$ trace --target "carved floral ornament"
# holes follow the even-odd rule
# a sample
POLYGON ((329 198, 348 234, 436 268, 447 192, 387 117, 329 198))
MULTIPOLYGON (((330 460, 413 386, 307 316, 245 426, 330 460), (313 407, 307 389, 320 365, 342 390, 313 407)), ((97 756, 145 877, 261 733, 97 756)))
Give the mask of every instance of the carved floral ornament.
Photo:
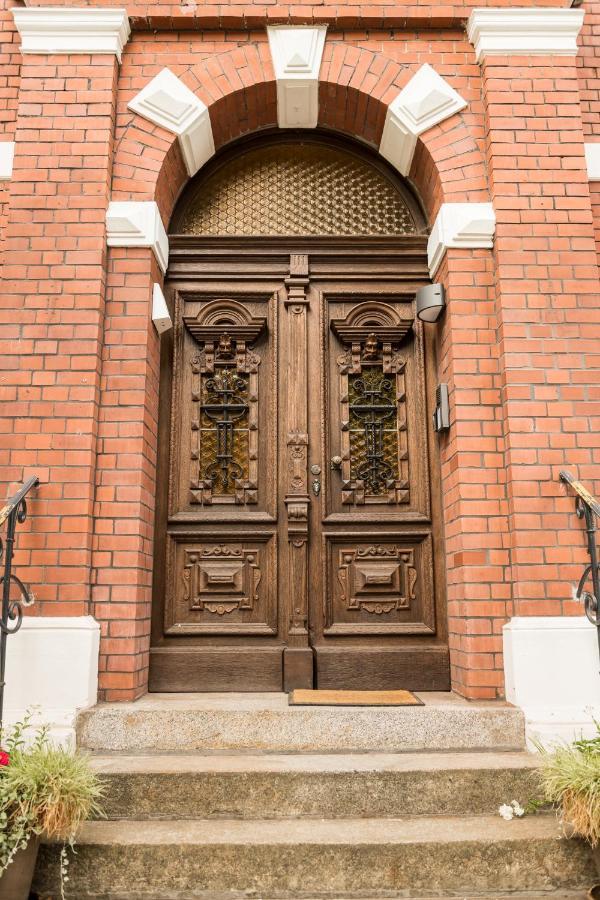
POLYGON ((190 503, 209 505, 215 503, 254 504, 258 497, 258 400, 260 356, 250 349, 266 328, 266 317, 254 317, 240 304, 233 300, 217 300, 206 304, 195 317, 183 316, 183 322, 200 347, 200 352, 191 357, 192 381, 192 401, 196 410, 192 417, 190 503))
POLYGON ((413 318, 402 316, 395 308, 376 302, 367 302, 354 307, 344 319, 332 319, 331 329, 349 348, 337 357, 340 378, 342 503, 349 505, 360 505, 376 503, 396 504, 409 502, 409 468, 407 435, 405 374, 406 358, 398 348, 413 328, 413 318))

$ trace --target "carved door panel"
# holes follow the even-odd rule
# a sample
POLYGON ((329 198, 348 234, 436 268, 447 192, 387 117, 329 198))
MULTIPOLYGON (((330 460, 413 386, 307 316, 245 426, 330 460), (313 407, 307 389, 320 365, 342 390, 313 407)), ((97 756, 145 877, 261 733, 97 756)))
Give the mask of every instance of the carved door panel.
POLYGON ((441 554, 431 499, 430 456, 435 449, 426 397, 433 394, 433 384, 427 385, 425 333, 422 324, 414 318, 414 294, 403 294, 397 285, 380 285, 374 297, 367 285, 344 283, 321 285, 315 283, 311 295, 314 347, 320 339, 320 355, 313 358, 311 377, 311 458, 322 460, 321 485, 311 521, 311 639, 315 650, 317 686, 324 688, 382 689, 387 688, 448 689, 448 656, 441 616, 437 614, 434 554, 441 554))
POLYGON ((278 405, 277 374, 279 291, 263 287, 219 291, 219 284, 193 290, 174 290, 175 322, 172 352, 172 383, 167 524, 164 540, 164 615, 159 645, 153 648, 151 690, 281 690, 282 676, 282 650, 279 632, 278 585, 277 483, 278 405))

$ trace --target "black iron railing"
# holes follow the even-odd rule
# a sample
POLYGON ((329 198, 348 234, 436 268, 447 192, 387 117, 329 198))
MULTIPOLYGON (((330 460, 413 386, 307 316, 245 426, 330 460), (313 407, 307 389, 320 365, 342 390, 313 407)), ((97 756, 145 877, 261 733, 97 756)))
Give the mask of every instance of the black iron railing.
POLYGON ((561 471, 560 476, 561 481, 568 485, 575 494, 575 507, 578 518, 585 519, 585 528, 587 536, 587 546, 590 562, 583 572, 579 582, 576 594, 577 599, 583 602, 585 613, 590 622, 596 626, 597 631, 599 652, 600 652, 600 616, 599 612, 600 590, 600 570, 596 537, 597 526, 596 519, 600 517, 600 503, 588 492, 586 488, 567 471, 561 471))
POLYGON ((23 617, 23 607, 30 605, 35 601, 28 589, 12 571, 16 526, 25 521, 27 514, 26 496, 31 489, 40 483, 37 475, 28 479, 0 511, 0 528, 7 523, 4 541, 0 536, 0 562, 4 556, 4 569, 0 582, 2 593, 2 606, 0 622, 0 728, 3 720, 3 709, 5 680, 6 648, 8 636, 17 632, 21 626, 23 617), (10 595, 15 593, 19 594, 16 598, 10 595))

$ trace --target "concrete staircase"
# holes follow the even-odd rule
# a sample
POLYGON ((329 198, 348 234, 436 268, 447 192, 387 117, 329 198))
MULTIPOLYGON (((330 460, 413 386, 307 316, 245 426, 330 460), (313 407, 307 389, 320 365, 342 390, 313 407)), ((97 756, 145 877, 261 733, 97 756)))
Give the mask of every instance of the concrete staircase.
MULTIPOLYGON (((80 724, 80 744, 94 751, 94 765, 107 782, 106 820, 86 824, 80 837, 77 855, 71 864, 67 897, 133 900, 268 898, 465 897, 580 897, 596 877, 591 854, 585 844, 561 840, 553 813, 505 822, 496 814, 499 804, 515 799, 524 802, 538 794, 534 757, 524 752, 521 712, 502 704, 468 704, 449 695, 427 695, 423 708, 291 709, 281 695, 163 696, 148 697, 134 704, 107 704, 83 714, 80 724)), ((35 880, 39 897, 58 897, 58 848, 43 847, 35 880)))

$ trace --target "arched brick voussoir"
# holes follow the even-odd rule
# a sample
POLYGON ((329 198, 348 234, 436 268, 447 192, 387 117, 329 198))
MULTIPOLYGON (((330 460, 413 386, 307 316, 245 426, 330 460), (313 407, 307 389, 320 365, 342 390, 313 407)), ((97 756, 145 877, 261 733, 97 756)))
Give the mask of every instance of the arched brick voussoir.
POLYGON ((277 124, 277 97, 275 76, 267 42, 247 44, 204 61, 181 76, 182 81, 208 106, 216 150, 230 141, 265 127, 271 127, 277 124))
POLYGON ((489 202, 490 196, 484 153, 471 128, 468 111, 456 114, 425 132, 419 137, 408 177, 420 195, 430 224, 434 222, 441 204, 445 202, 489 202))
MULTIPOLYGON (((415 73, 416 67, 403 65, 383 54, 333 41, 325 44, 319 84, 319 125, 358 139, 379 149, 388 106, 415 73)), ((277 125, 277 87, 267 42, 247 44, 207 59, 177 75, 208 107, 216 150, 241 136, 277 125)), ((409 177, 422 199, 431 225, 442 202, 473 202, 490 200, 481 139, 473 131, 470 112, 466 109, 425 132, 419 138, 409 177)), ((113 174, 112 199, 156 199, 166 226, 176 201, 188 178, 176 135, 132 113, 117 142, 113 174)))
MULTIPOLYGON (((417 71, 419 66, 405 66, 381 53, 349 46, 341 42, 326 42, 320 75, 319 96, 319 125, 360 139, 379 149, 388 107, 417 71)), ((476 202, 489 200, 484 154, 470 121, 472 117, 468 108, 425 132, 419 138, 408 178, 421 196, 430 225, 434 220, 442 202, 476 202)))
POLYGON ((381 139, 388 105, 405 85, 412 74, 411 69, 380 53, 350 46, 341 42, 326 42, 320 71, 319 92, 319 125, 359 138, 378 149, 381 139))
MULTIPOLYGON (((216 151, 230 141, 263 128, 276 126, 277 122, 276 84, 267 43, 245 45, 207 59, 177 75, 208 108, 216 151)), ((177 198, 189 179, 176 135, 130 112, 130 119, 117 143, 113 173, 112 199, 157 200, 164 224, 167 225, 177 198)))
MULTIPOLYGON (((176 135, 132 112, 128 111, 131 118, 116 143, 112 177, 111 198, 115 200, 155 200, 158 189, 166 197, 174 194, 173 204, 188 176, 176 135), (163 184, 158 188, 159 182, 165 181, 168 172, 171 185, 163 184)), ((168 209, 168 202, 164 208, 168 209)))

